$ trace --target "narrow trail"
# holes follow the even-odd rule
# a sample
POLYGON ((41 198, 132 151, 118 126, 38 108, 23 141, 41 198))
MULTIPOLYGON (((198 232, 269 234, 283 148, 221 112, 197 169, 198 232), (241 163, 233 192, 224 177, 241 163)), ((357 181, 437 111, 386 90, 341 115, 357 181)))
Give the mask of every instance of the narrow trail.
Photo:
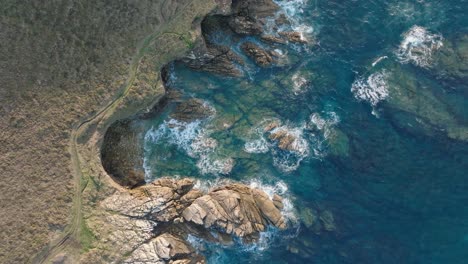
MULTIPOLYGON (((90 124, 102 117, 110 110, 117 106, 128 94, 136 78, 139 63, 141 59, 146 53, 147 48, 154 43, 161 37, 164 37, 166 34, 184 36, 173 32, 163 30, 170 26, 171 22, 168 22, 165 27, 150 35, 142 41, 131 64, 128 80, 125 85, 122 91, 117 94, 120 94, 99 111, 81 122, 74 127, 71 133, 70 140, 70 151, 74 177, 75 191, 73 196, 72 213, 71 211, 72 218, 63 235, 59 238, 53 241, 45 248, 41 251, 32 259, 31 263, 50 263, 55 256, 69 248, 73 251, 79 248, 81 228, 83 225, 82 202, 82 193, 87 183, 82 183, 84 179, 78 150, 78 139, 84 129, 90 124)), ((170 20, 175 22, 179 16, 183 15, 184 11, 195 0, 192 0, 183 6, 180 12, 170 20)))

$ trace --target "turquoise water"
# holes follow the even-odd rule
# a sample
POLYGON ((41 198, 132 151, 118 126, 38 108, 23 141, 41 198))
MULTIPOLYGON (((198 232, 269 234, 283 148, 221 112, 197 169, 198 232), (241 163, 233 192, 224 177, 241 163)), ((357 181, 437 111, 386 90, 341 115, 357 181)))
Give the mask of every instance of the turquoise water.
MULTIPOLYGON (((186 124, 176 122, 169 117, 175 106, 170 103, 159 116, 144 121, 145 168, 148 181, 164 175, 191 176, 202 180, 202 184, 216 184, 217 179, 223 178, 271 186, 290 200, 293 206, 290 229, 285 231, 269 230, 257 244, 228 246, 208 244, 193 237, 192 242, 213 263, 467 263, 468 256, 468 144, 459 138, 466 136, 468 123, 468 89, 466 72, 453 70, 465 62, 468 57, 449 56, 449 63, 437 64, 438 57, 455 47, 468 54, 468 46, 462 37, 468 35, 468 1, 316 1, 281 2, 296 29, 302 29, 308 39, 314 39, 317 44, 274 46, 285 55, 276 66, 261 68, 247 59, 247 64, 239 67, 246 75, 241 78, 232 78, 194 71, 179 63, 173 63, 169 88, 182 92, 182 98, 200 98, 215 112, 211 117, 186 124), (294 150, 283 150, 263 128, 273 121, 280 123, 278 130, 287 131, 297 139, 294 150)), ((220 30, 212 33, 210 41, 229 45, 242 56, 239 46, 246 39, 263 45, 258 39, 234 37, 220 30)))

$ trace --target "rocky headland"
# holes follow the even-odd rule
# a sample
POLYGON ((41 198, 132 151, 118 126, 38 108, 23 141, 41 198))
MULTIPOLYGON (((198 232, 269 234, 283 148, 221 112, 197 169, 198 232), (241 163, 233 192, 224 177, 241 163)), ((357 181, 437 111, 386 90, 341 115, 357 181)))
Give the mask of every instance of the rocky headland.
POLYGON ((96 231, 97 239, 102 240, 117 246, 124 251, 125 258, 124 263, 190 263, 203 262, 203 258, 186 239, 191 235, 212 242, 228 245, 234 243, 235 238, 241 239, 246 243, 255 242, 259 237, 260 232, 264 231, 269 227, 284 229, 291 225, 283 213, 283 198, 275 194, 271 197, 262 190, 244 184, 227 181, 209 189, 200 189, 195 186, 196 180, 189 178, 161 178, 148 184, 126 191, 119 191, 102 201, 101 205, 105 210, 104 217, 100 217, 92 228, 96 231), (99 221, 106 221, 107 230, 101 227, 99 221), (107 232, 113 233, 110 237, 106 236, 107 232))

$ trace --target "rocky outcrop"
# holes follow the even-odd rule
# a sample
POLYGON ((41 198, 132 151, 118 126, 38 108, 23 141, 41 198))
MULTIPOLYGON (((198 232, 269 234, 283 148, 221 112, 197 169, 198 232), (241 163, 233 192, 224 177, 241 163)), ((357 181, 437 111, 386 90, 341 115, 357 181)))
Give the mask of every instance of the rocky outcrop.
POLYGON ((289 41, 289 42, 296 43, 300 43, 304 44, 309 42, 303 37, 303 36, 300 32, 292 31, 290 32, 279 32, 278 34, 289 41))
POLYGON ((286 44, 286 41, 283 39, 279 37, 277 37, 273 35, 262 35, 261 38, 261 40, 267 43, 274 44, 286 44))
MULTIPOLYGON (((226 183, 218 187, 205 191, 195 188, 195 181, 188 178, 178 179, 162 178, 143 186, 115 194, 103 201, 102 206, 111 214, 109 222, 115 224, 117 230, 122 230, 121 223, 130 226, 136 226, 145 234, 134 235, 122 233, 121 239, 127 241, 124 247, 131 251, 126 263, 145 263, 151 259, 155 263, 166 263, 170 260, 175 261, 201 259, 195 253, 193 248, 186 242, 186 237, 190 234, 206 240, 221 243, 231 243, 234 237, 240 238, 247 242, 256 240, 259 236, 260 232, 265 231, 269 225, 283 230, 289 226, 287 220, 282 214, 283 202, 280 196, 269 197, 264 191, 238 183, 226 183)), ((112 239, 120 239, 117 232, 112 239)))
POLYGON ((184 122, 191 122, 198 119, 203 119, 208 117, 214 114, 214 110, 201 100, 199 99, 192 98, 179 103, 176 107, 174 111, 170 116, 172 118, 179 121, 184 122))
POLYGON ((265 67, 271 65, 275 60, 276 54, 274 52, 265 50, 259 46, 251 42, 246 42, 241 45, 241 49, 260 66, 265 67))
POLYGON ((185 263, 205 263, 204 259, 200 256, 196 254, 195 249, 184 240, 171 234, 165 233, 152 239, 148 242, 141 245, 135 250, 133 251, 131 256, 122 263, 155 263, 153 264, 178 263, 180 264, 185 263))
POLYGON ((228 23, 231 29, 236 33, 242 35, 259 35, 263 32, 262 27, 256 20, 249 17, 239 16, 233 16, 228 18, 228 23))
POLYGON ((286 223, 281 213, 280 209, 282 206, 281 200, 277 200, 277 205, 268 197, 266 193, 258 189, 252 189, 245 185, 241 184, 232 184, 217 188, 205 195, 198 198, 188 207, 182 213, 184 220, 208 228, 214 228, 227 234, 231 234, 236 236, 249 238, 265 230, 268 225, 272 225, 281 229, 286 228, 286 223))

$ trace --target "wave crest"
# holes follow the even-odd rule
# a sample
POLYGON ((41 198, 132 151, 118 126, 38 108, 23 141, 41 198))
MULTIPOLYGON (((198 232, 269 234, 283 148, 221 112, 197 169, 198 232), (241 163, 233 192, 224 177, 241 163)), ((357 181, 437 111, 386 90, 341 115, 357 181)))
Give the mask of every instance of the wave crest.
POLYGON ((408 31, 403 34, 404 38, 395 53, 395 54, 401 63, 411 63, 418 66, 423 67, 429 67, 432 61, 432 56, 434 52, 440 49, 443 45, 443 39, 442 35, 438 34, 433 34, 429 32, 426 28, 418 26, 412 26, 408 31))

